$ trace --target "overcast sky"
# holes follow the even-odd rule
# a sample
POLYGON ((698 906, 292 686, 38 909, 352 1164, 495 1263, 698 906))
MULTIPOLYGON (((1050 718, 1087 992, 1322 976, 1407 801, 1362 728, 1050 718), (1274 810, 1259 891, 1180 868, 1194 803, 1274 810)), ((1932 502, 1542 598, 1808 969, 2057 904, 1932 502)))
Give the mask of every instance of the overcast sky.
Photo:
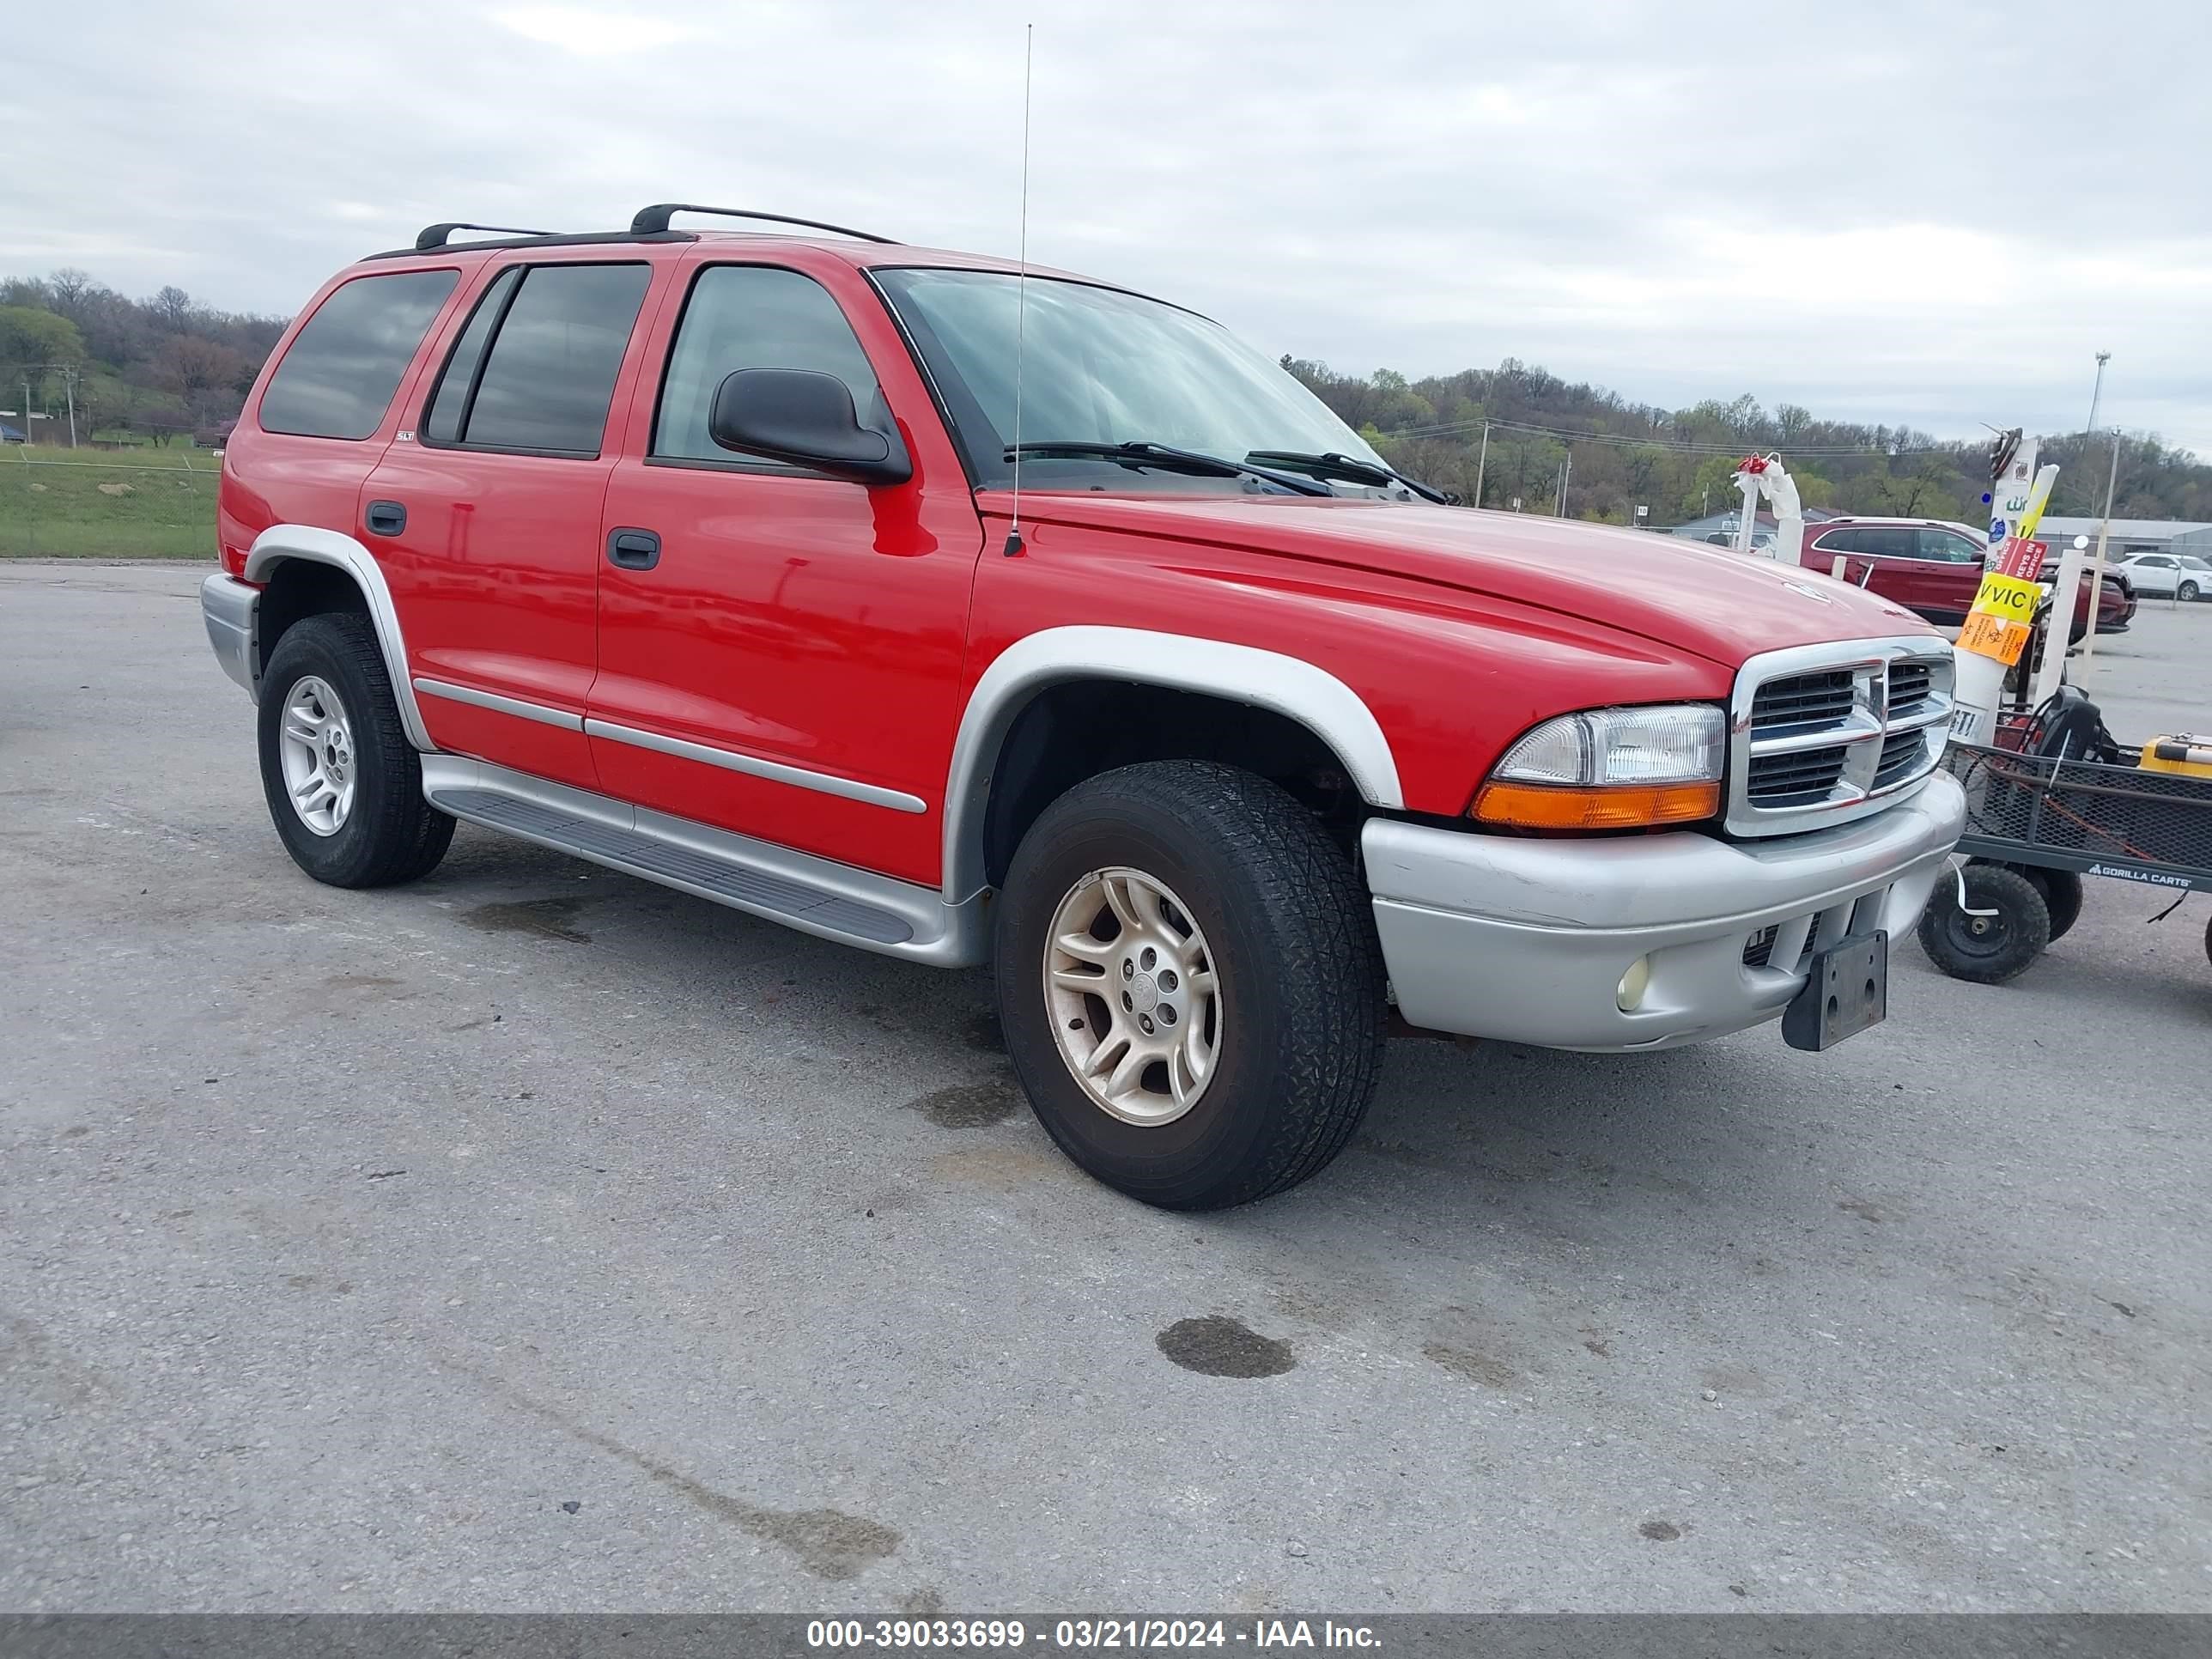
POLYGON ((1137 5, 599 3, 112 0, 85 5, 6 0, 0 44, 0 275, 74 265, 135 295, 173 282, 216 307, 290 313, 336 266, 444 217, 574 229, 613 227, 649 200, 693 199, 851 222, 909 240, 1011 255, 1017 248, 1023 22, 1036 22, 1030 257, 1163 294, 1212 314, 1266 349, 1419 375, 1519 358, 1665 406, 1741 394, 1964 437, 1987 422, 2069 431, 2087 420, 2096 349, 2112 351, 2102 419, 2212 453, 2212 21, 2195 0, 2066 5, 1528 3, 1137 5))

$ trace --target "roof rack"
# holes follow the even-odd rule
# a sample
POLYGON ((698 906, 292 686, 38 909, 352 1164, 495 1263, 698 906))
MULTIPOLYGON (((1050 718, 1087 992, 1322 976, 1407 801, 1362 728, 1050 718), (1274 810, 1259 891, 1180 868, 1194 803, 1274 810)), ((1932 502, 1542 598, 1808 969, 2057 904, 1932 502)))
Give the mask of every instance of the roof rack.
POLYGON ((769 213, 684 204, 658 204, 642 209, 633 217, 631 232, 641 235, 667 232, 672 216, 678 212, 698 213, 775 222, 821 230, 877 244, 896 246, 896 239, 819 221, 769 213))
POLYGON ((487 231, 501 234, 524 236, 545 236, 555 233, 508 227, 501 227, 464 222, 448 222, 429 225, 418 234, 414 245, 416 252, 427 252, 444 247, 453 232, 459 230, 487 231))

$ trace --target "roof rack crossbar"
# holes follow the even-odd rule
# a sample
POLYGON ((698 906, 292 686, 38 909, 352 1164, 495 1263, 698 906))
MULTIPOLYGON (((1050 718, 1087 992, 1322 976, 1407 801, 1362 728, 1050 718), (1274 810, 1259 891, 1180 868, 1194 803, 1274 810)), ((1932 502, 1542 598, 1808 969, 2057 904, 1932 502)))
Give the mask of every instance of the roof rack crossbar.
POLYGON ((668 203, 652 205, 639 210, 630 224, 633 234, 646 234, 668 231, 672 215, 680 212, 708 214, 720 216, 757 220, 822 230, 878 244, 896 246, 895 239, 827 222, 777 214, 708 206, 693 204, 668 203))
POLYGON ((443 247, 453 232, 460 230, 475 230, 515 235, 535 236, 550 235, 555 233, 508 227, 501 227, 465 222, 448 222, 429 225, 418 234, 415 244, 416 251, 427 252, 443 247))

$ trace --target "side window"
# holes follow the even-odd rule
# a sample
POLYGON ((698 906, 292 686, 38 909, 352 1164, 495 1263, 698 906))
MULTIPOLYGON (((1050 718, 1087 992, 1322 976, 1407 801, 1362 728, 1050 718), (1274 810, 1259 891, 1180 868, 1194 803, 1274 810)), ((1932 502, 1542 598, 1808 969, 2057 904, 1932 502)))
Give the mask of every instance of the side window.
POLYGON ((1911 558, 1917 556, 1916 532, 1910 527, 1868 526, 1857 531, 1858 544, 1856 550, 1869 556, 1883 557, 1911 558))
POLYGON ((488 343, 524 273, 517 267, 501 274, 482 297, 444 368, 419 437, 432 443, 459 443, 471 398, 477 386, 488 343))
POLYGON ((1859 540, 1860 532, 1854 529, 1845 528, 1827 532, 1815 544, 1815 551, 1830 554, 1856 553, 1862 550, 1859 540))
POLYGON ((440 269, 354 278, 332 292, 296 335, 263 393, 258 423, 270 432, 358 441, 374 434, 428 330, 459 281, 458 271, 440 269))
POLYGON ((589 459, 600 453, 616 380, 651 276, 647 264, 562 264, 538 265, 502 276, 488 289, 445 368, 423 427, 425 442, 589 459))
POLYGON ((1955 563, 1982 562, 1984 550, 1958 532, 1933 527, 1923 527, 1917 531, 1918 556, 1928 560, 1955 563))
POLYGON ((2172 568, 2170 561, 2160 556, 2153 555, 2140 556, 2136 562, 2145 567, 2161 569, 2172 568))
MULTIPOLYGON (((717 265, 702 269, 694 283, 671 350, 650 453, 658 459, 729 462, 739 459, 714 444, 708 433, 708 413, 722 379, 739 369, 768 368, 805 369, 835 375, 846 384, 864 421, 880 403, 880 389, 869 360, 834 297, 814 279, 791 270, 769 266, 717 265)), ((745 457, 744 465, 783 470, 775 463, 745 457)))

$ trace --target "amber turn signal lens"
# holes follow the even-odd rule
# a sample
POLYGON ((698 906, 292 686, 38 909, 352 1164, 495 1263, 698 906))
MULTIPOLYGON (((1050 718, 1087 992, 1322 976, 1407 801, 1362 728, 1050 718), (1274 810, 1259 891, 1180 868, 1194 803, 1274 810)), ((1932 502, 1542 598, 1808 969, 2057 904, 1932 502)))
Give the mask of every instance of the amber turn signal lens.
POLYGON ((1652 786, 1561 787, 1495 781, 1486 784, 1477 796, 1471 815, 1482 822, 1517 828, 1567 831, 1608 830, 1693 822, 1714 817, 1720 807, 1720 784, 1716 781, 1652 786))

